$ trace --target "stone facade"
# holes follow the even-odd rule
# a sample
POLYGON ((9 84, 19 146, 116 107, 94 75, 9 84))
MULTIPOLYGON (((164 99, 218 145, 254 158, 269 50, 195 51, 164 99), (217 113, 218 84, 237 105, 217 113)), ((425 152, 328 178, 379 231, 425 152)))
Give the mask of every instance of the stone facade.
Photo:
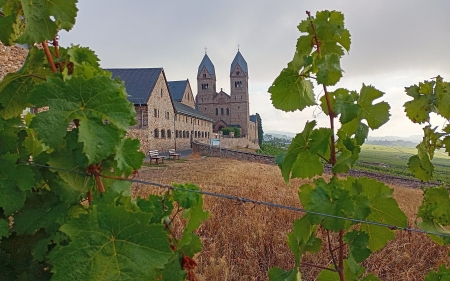
POLYGON ((28 50, 18 46, 6 46, 0 42, 0 82, 7 73, 12 73, 20 69, 25 61, 28 53, 28 50))
MULTIPOLYGON (((162 68, 146 104, 135 104, 135 109, 137 114, 136 118, 137 124, 132 127, 128 135, 131 137, 140 139, 141 143, 141 150, 145 152, 152 150, 168 151, 170 149, 182 150, 189 149, 193 140, 208 142, 212 132, 212 121, 205 117, 195 116, 189 112, 177 111, 174 106, 175 100, 173 102, 165 75, 162 68)), ((185 89, 182 101, 186 101, 185 105, 190 107, 193 110, 194 105, 191 87, 189 86, 185 89)))
POLYGON ((198 90, 196 98, 197 108, 202 114, 214 120, 214 132, 216 133, 226 126, 231 126, 238 127, 241 131, 241 137, 245 137, 254 143, 258 143, 258 133, 255 134, 254 127, 257 131, 257 124, 249 119, 249 113, 248 68, 245 60, 239 51, 231 64, 230 75, 230 85, 231 93, 227 94, 222 89, 217 94, 216 89, 216 78, 214 66, 206 53, 198 69, 197 82, 197 88, 198 90))

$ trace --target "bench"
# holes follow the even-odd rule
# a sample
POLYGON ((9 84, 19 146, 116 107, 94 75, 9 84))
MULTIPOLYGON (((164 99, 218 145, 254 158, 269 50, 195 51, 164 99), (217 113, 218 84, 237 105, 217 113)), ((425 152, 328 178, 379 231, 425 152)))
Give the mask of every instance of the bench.
POLYGON ((160 159, 162 164, 164 163, 165 156, 159 156, 158 150, 152 150, 148 151, 147 155, 149 155, 150 159, 150 164, 152 164, 152 160, 154 159, 156 160, 156 164, 160 164, 160 159))
POLYGON ((178 153, 176 153, 175 149, 169 149, 169 159, 172 158, 175 160, 176 159, 180 159, 180 154, 178 153))

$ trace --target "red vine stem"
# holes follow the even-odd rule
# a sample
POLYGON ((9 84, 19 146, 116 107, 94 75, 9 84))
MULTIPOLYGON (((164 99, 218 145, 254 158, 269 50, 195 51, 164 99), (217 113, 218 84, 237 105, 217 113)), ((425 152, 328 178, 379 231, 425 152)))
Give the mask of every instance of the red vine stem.
MULTIPOLYGON (((334 121, 335 115, 331 105, 329 94, 326 85, 323 85, 323 88, 327 104, 328 112, 330 123, 330 129, 332 130, 331 139, 330 149, 331 153, 330 164, 334 167, 337 161, 336 154, 336 149, 334 133, 334 121)), ((344 258, 344 247, 343 239, 344 231, 341 230, 339 233, 339 245, 338 266, 336 263, 333 251, 331 247, 331 242, 330 238, 329 231, 327 231, 328 237, 329 250, 333 260, 333 263, 339 275, 340 280, 343 281, 345 280, 344 271, 344 266, 343 262, 344 258)), ((321 44, 318 38, 311 14, 309 11, 306 11, 310 24, 318 55, 321 56, 321 50, 320 46, 321 44)), ((337 175, 334 172, 333 175, 337 175)))
MULTIPOLYGON (((336 151, 334 133, 334 119, 335 117, 334 112, 331 106, 329 95, 326 85, 323 85, 323 87, 327 104, 328 112, 329 112, 330 126, 331 131, 332 129, 331 141, 331 145, 330 149, 331 153, 331 157, 330 162, 333 167, 335 165, 337 161, 336 156, 336 151)), ((321 55, 320 42, 317 36, 316 30, 312 20, 311 13, 308 11, 305 12, 307 13, 310 23, 310 25, 314 34, 313 36, 315 43, 317 47, 317 52, 320 56, 321 55)))
POLYGON ((338 272, 336 271, 338 270, 327 267, 319 265, 309 263, 305 262, 301 262, 301 265, 310 266, 310 267, 314 267, 327 270, 334 272, 338 272))
POLYGON ((50 65, 52 72, 56 73, 57 71, 56 66, 53 60, 52 56, 48 47, 47 41, 43 41, 42 44, 44 51, 46 55, 48 61, 50 65))

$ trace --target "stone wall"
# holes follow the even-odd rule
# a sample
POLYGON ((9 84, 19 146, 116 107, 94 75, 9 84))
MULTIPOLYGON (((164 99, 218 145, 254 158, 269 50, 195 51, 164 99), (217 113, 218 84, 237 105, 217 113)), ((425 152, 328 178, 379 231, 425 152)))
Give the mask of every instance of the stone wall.
POLYGON ((254 143, 250 140, 246 138, 227 138, 223 137, 219 140, 221 140, 221 147, 226 148, 232 149, 239 148, 241 148, 260 149, 258 143, 254 143))
POLYGON ((22 48, 18 46, 5 46, 0 41, 0 82, 7 73, 12 73, 16 71, 21 68, 28 54, 28 50, 22 48))
POLYGON ((263 155, 259 154, 240 151, 230 149, 221 147, 213 146, 194 141, 192 144, 192 149, 193 153, 198 153, 203 156, 211 156, 218 157, 235 159, 245 161, 255 162, 269 164, 276 164, 274 156, 263 155))

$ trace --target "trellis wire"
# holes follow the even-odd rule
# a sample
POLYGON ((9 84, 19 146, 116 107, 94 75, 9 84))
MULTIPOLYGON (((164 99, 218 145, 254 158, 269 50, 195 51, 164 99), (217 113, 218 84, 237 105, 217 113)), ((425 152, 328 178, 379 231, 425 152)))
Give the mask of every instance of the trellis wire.
MULTIPOLYGON (((189 192, 235 201, 242 203, 251 203, 258 205, 282 209, 309 214, 338 219, 350 221, 356 223, 361 223, 388 228, 392 230, 400 230, 410 232, 421 233, 430 235, 434 235, 442 237, 450 237, 450 234, 428 231, 415 228, 399 226, 377 222, 344 217, 323 213, 312 211, 297 207, 290 206, 269 202, 256 200, 248 198, 199 190, 194 190, 174 187, 174 186, 157 183, 138 179, 119 178, 116 180, 121 180, 151 186, 173 190, 189 192)), ((27 164, 51 169, 81 174, 91 178, 93 175, 86 172, 72 170, 27 162, 27 164)))

